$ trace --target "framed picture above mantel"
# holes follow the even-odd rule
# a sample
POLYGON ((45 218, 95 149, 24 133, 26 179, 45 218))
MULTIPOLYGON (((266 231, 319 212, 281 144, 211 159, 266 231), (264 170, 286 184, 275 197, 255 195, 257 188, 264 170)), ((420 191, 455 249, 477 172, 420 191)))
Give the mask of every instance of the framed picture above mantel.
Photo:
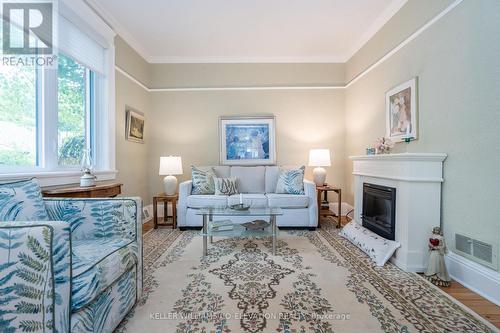
POLYGON ((275 133, 275 116, 244 117, 222 116, 219 120, 220 154, 220 161, 221 165, 272 165, 276 164, 275 133))
POLYGON ((413 140, 417 139, 418 121, 417 88, 417 79, 416 77, 393 88, 386 93, 386 137, 390 138, 393 142, 401 142, 407 140, 413 140))

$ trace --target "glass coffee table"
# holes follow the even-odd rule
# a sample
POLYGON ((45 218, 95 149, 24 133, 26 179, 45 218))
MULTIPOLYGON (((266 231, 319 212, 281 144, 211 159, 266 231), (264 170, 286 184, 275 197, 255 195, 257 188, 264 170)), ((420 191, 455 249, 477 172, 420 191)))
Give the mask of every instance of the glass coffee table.
POLYGON ((276 224, 276 216, 283 215, 282 210, 278 208, 269 207, 265 208, 251 208, 247 210, 237 210, 226 207, 205 207, 197 210, 196 215, 203 215, 203 227, 201 235, 203 236, 203 255, 206 256, 208 252, 208 241, 212 242, 213 236, 222 237, 272 237, 272 250, 274 256, 276 253, 276 241, 278 232, 278 228, 276 224), (241 225, 246 222, 251 222, 258 219, 269 219, 268 225, 260 229, 253 230, 241 225), (232 221, 236 218, 243 223, 232 221))

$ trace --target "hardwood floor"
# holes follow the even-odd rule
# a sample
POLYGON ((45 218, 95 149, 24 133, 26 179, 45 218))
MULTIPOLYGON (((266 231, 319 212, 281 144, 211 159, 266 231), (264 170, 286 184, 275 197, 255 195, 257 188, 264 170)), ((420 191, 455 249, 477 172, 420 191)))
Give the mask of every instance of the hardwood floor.
POLYGON ((500 307, 491 302, 479 295, 468 289, 456 281, 452 281, 451 287, 440 287, 440 289, 453 297, 471 309, 494 325, 498 328, 500 328, 500 307))
MULTIPOLYGON (((453 281, 450 287, 441 287, 439 288, 463 304, 468 307, 500 329, 500 307, 491 302, 479 295, 468 289, 456 281, 453 281)), ((143 225, 143 233, 145 233, 153 228, 153 224, 152 220, 143 225)), ((342 226, 348 222, 342 217, 342 226)))
POLYGON ((151 220, 143 224, 142 229, 142 233, 144 234, 150 230, 153 229, 153 220, 151 220))

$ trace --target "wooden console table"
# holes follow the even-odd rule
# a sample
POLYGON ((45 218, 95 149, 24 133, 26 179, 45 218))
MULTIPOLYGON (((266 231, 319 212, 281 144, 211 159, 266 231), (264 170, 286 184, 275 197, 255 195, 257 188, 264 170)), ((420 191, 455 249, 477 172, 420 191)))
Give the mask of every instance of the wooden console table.
POLYGON ((60 197, 83 198, 93 198, 114 197, 121 194, 121 188, 123 184, 119 183, 114 183, 104 182, 102 183, 98 183, 94 186, 88 187, 81 187, 77 184, 66 186, 60 186, 46 187, 42 189, 42 193, 43 197, 60 197))
POLYGON ((342 196, 341 192, 342 192, 341 188, 329 185, 324 185, 322 186, 317 186, 317 190, 318 212, 318 226, 320 226, 320 220, 321 216, 337 216, 337 228, 340 228, 341 224, 341 208, 342 196), (321 209, 322 195, 324 200, 327 200, 327 195, 329 191, 336 192, 338 196, 338 214, 333 213, 330 209, 321 209))

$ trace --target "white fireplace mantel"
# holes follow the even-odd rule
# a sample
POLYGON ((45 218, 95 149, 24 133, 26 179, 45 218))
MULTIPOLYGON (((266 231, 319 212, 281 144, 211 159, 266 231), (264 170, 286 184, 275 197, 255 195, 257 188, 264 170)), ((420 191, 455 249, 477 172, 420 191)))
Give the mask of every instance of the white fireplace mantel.
POLYGON ((426 265, 427 257, 428 239, 433 227, 440 225, 441 207, 441 184, 443 180, 443 163, 448 155, 441 153, 404 153, 402 154, 394 154, 355 156, 349 157, 353 162, 355 221, 361 225, 363 187, 363 183, 369 183, 396 188, 396 222, 395 239, 402 244, 391 261, 406 271, 423 271, 426 265))

